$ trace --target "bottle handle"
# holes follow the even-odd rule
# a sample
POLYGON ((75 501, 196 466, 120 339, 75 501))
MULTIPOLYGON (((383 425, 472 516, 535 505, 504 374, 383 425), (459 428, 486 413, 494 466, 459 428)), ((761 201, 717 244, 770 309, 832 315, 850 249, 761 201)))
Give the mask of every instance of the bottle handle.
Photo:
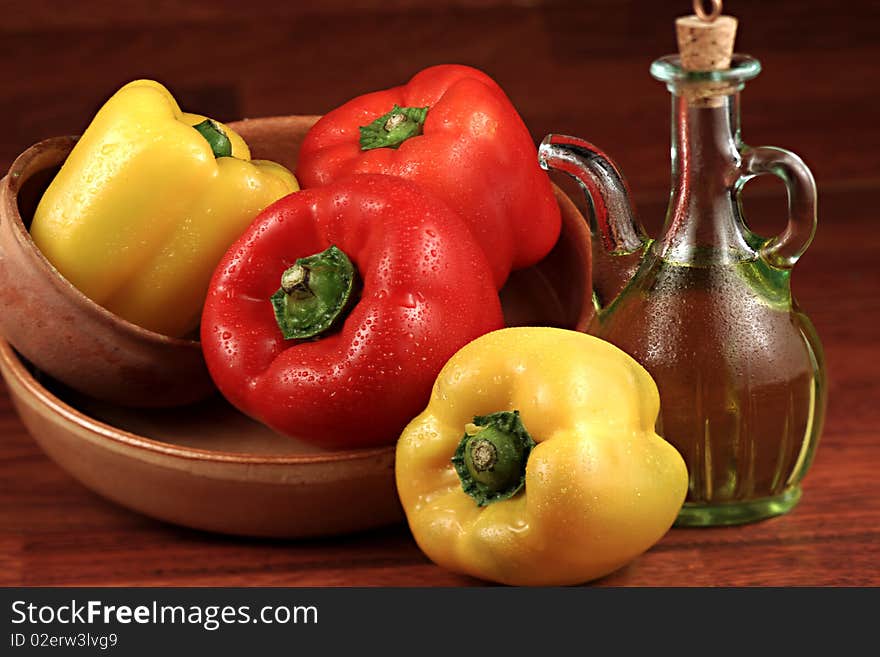
POLYGON ((762 246, 759 252, 762 258, 772 266, 785 269, 791 269, 812 242, 817 226, 817 190, 814 178, 810 170, 800 157, 787 150, 774 147, 742 147, 742 174, 738 183, 738 189, 755 176, 770 174, 775 175, 783 181, 786 187, 788 200, 788 224, 782 233, 766 241, 762 246))

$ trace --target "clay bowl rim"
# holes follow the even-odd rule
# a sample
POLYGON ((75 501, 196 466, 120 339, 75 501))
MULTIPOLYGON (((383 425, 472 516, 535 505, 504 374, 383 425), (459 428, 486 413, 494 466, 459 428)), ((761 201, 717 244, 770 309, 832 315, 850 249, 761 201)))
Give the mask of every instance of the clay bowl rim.
POLYGON ((0 358, 8 371, 32 398, 53 414, 97 436, 122 445, 165 456, 203 462, 250 465, 303 465, 369 459, 392 452, 396 449, 395 445, 359 449, 335 450, 317 454, 285 455, 262 455, 185 447, 161 440, 149 438, 92 418, 61 399, 36 380, 21 358, 7 341, 0 336, 0 358))
POLYGON ((22 172, 35 159, 50 149, 67 150, 61 160, 42 167, 30 174, 32 175, 63 165, 79 137, 71 135, 51 137, 37 142, 25 150, 14 160, 7 173, 0 182, 3 187, 5 211, 0 216, 0 222, 5 217, 10 219, 10 225, 21 248, 30 250, 44 269, 44 273, 52 279, 60 294, 65 294, 87 313, 104 323, 116 326, 135 338, 155 344, 201 351, 200 340, 174 337, 155 332, 130 322, 105 308, 91 299, 70 282, 46 257, 33 240, 21 216, 18 200, 22 185, 22 172))

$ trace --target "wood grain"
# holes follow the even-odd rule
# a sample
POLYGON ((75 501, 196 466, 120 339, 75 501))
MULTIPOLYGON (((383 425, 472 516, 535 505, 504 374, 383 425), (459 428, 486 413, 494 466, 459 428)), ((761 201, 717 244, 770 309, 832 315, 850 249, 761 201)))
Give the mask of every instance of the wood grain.
MULTIPOLYGON (((96 108, 116 87, 137 76, 164 81, 185 106, 228 119, 285 114, 322 113, 357 93, 401 82, 424 65, 452 61, 476 65, 496 77, 515 102, 536 140, 551 131, 580 135, 609 150, 628 177, 644 221, 654 233, 662 222, 669 182, 668 93, 646 73, 651 59, 674 50, 673 18, 687 11, 691 2, 420 0, 215 3, 140 0, 124 4, 93 0, 76 3, 24 3, 2 0, 0 34, 0 121, 0 165, 5 170, 20 150, 45 137, 80 132, 96 108)), ((831 393, 825 431, 800 504, 786 516, 738 528, 674 529, 646 554, 595 585, 640 586, 880 585, 880 384, 877 373, 880 314, 876 199, 880 196, 880 131, 875 123, 879 97, 873 78, 880 51, 874 32, 880 12, 876 3, 850 3, 846 13, 832 0, 739 1, 726 7, 741 20, 738 50, 758 56, 766 69, 743 93, 743 135, 747 143, 780 145, 798 151, 813 169, 820 186, 820 226, 815 242, 794 271, 793 286, 801 306, 813 319, 826 350, 831 393)), ((170 527, 118 508, 79 486, 40 452, 19 422, 4 387, 0 391, 0 585, 129 585, 458 586, 479 584, 435 567, 421 553, 404 526, 339 538, 297 542, 241 540, 170 527)), ((760 180, 746 188, 746 212, 760 231, 777 233, 784 223, 785 201, 781 184, 760 180)))

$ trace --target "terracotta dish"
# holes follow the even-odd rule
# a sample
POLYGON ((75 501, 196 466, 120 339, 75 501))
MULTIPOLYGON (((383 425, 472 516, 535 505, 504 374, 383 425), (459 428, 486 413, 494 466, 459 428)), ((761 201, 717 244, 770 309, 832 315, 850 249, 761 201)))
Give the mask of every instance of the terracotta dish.
MULTIPOLYGON (((29 316, 22 301, 12 303, 0 296, 22 325, 22 331, 10 331, 11 321, 3 321, 0 330, 17 348, 0 339, 0 368, 22 421, 44 451, 77 480, 108 499, 155 518, 198 529, 240 535, 288 538, 339 534, 395 523, 403 519, 394 484, 394 446, 351 451, 327 451, 281 436, 237 412, 216 394, 181 408, 140 409, 116 402, 101 401, 81 384, 80 375, 97 381, 96 368, 106 377, 118 376, 107 363, 96 364, 85 350, 78 351, 79 367, 68 370, 66 378, 43 366, 42 353, 26 337, 51 324, 45 315, 29 316)), ((501 293, 508 325, 547 325, 584 329, 591 315, 590 272, 590 239, 586 222, 566 195, 556 190, 564 220, 563 234, 553 252, 537 266, 516 272, 501 293)), ((317 117, 277 117, 230 124, 249 142, 254 158, 274 159, 294 168, 296 150, 303 134, 317 117)), ((10 252, 50 268, 31 242, 30 253, 21 244, 28 239, 23 223, 15 230, 8 229, 11 198, 23 208, 33 202, 15 198, 22 185, 8 179, 3 182, 4 206, 0 263, 10 258, 10 252)), ((136 341, 153 342, 155 334, 144 336, 132 327, 119 328, 119 318, 106 317, 83 301, 64 279, 53 272, 51 285, 100 328, 102 321, 136 341)), ((35 171, 51 170, 59 161, 37 153, 35 171)), ((179 354, 199 350, 196 342, 170 341, 179 354)), ((21 273, 6 264, 3 281, 21 273)), ((79 348, 77 333, 68 340, 68 351, 79 348)), ((119 353, 111 340, 106 348, 119 353)), ((174 360, 166 352, 158 357, 174 360)))
POLYGON ((27 229, 39 199, 76 142, 74 137, 58 137, 39 142, 20 155, 0 183, 0 334, 46 373, 91 396, 124 405, 154 407, 186 404, 206 397, 215 391, 197 341, 166 337, 129 323, 90 300, 61 275, 37 248, 27 229))

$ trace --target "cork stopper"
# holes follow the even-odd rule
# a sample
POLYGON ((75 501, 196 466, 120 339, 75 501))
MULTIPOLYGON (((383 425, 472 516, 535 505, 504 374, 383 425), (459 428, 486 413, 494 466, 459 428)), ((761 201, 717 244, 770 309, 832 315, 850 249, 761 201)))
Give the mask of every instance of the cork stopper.
POLYGON ((730 16, 720 16, 711 22, 707 22, 694 15, 677 18, 676 23, 677 37, 682 66, 687 70, 700 71, 722 70, 729 68, 733 52, 738 19, 730 16))
MULTIPOLYGON (((712 0, 712 12, 708 14, 704 11, 702 0, 693 0, 695 15, 676 18, 676 32, 682 68, 691 71, 712 71, 729 69, 733 53, 738 22, 736 18, 721 14, 721 0, 712 0)), ((733 92, 724 84, 701 84, 685 91, 690 101, 701 106, 717 107, 722 104, 721 99, 712 97, 733 92)))

